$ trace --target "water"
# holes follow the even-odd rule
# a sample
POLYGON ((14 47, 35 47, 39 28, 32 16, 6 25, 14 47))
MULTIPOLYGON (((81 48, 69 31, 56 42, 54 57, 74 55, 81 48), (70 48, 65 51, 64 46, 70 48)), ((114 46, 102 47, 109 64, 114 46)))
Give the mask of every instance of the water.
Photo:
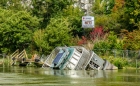
POLYGON ((92 70, 88 71, 82 70, 77 71, 71 70, 54 70, 49 68, 43 69, 44 68, 28 67, 20 67, 16 66, 12 67, 13 66, 7 67, 0 66, 0 86, 140 86, 140 70, 131 69, 115 70, 105 70, 107 71, 99 70, 100 71, 92 70))

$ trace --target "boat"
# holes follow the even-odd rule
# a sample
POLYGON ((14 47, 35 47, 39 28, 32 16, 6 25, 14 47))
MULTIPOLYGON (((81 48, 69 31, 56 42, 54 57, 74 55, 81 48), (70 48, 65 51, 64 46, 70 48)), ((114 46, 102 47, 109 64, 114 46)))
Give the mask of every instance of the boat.
POLYGON ((65 69, 76 70, 76 68, 78 64, 79 60, 80 61, 82 54, 82 50, 78 49, 79 48, 69 47, 69 52, 70 52, 65 62, 64 64, 63 62, 63 67, 62 65, 61 69, 65 69))
POLYGON ((91 57, 87 63, 88 63, 86 67, 86 69, 95 70, 115 70, 119 68, 117 67, 108 61, 108 60, 100 58, 95 52, 91 51, 91 57))
POLYGON ((56 56, 62 48, 63 47, 57 47, 53 50, 52 51, 50 54, 50 56, 49 54, 46 60, 45 59, 43 66, 42 64, 43 69, 45 67, 51 67, 52 64, 54 59, 55 59, 56 56))
POLYGON ((108 60, 104 59, 104 61, 105 61, 103 70, 114 70, 118 69, 115 65, 111 64, 108 60))
POLYGON ((64 62, 68 55, 69 54, 68 49, 69 48, 63 47, 62 47, 57 54, 52 63, 51 66, 53 69, 59 69, 59 66, 64 62))
POLYGON ((87 61, 88 65, 87 64, 86 69, 91 69, 94 70, 92 69, 98 70, 102 70, 104 66, 105 61, 101 58, 95 53, 93 52, 95 51, 91 51, 91 56, 88 62, 87 61))
POLYGON ((69 47, 57 47, 53 50, 44 63, 42 67, 51 67, 49 68, 64 70, 62 69, 75 70, 103 70, 112 69, 116 69, 118 68, 106 60, 103 59, 97 55, 94 51, 90 51, 85 48, 81 46, 71 46, 69 47))
POLYGON ((48 67, 60 69, 72 69, 70 70, 76 69, 76 65, 77 66, 80 59, 82 55, 82 50, 78 49, 79 48, 69 47, 56 47, 51 53, 44 63, 42 67, 48 67), (65 53, 62 51, 65 50, 65 53))
POLYGON ((90 58, 90 54, 89 50, 86 49, 86 48, 79 46, 72 46, 75 48, 79 51, 83 53, 81 53, 81 58, 80 58, 76 67, 75 70, 85 70, 86 66, 86 61, 90 58))
POLYGON ((67 61, 69 61, 69 60, 72 56, 74 53, 75 49, 70 47, 68 47, 68 51, 69 53, 67 57, 61 64, 59 68, 62 69, 64 69, 68 63, 67 61))

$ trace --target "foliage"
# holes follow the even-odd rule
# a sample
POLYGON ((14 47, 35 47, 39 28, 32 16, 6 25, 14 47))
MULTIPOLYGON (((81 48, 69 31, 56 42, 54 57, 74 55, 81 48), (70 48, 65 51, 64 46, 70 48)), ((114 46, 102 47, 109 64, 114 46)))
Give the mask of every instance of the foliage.
POLYGON ((139 50, 140 48, 139 43, 140 45, 140 34, 139 36, 140 30, 133 30, 133 32, 129 32, 128 30, 123 30, 122 29, 121 34, 123 37, 124 44, 123 48, 125 49, 132 50, 139 50))
POLYGON ((54 17, 54 16, 58 15, 58 13, 62 12, 62 10, 66 8, 68 4, 69 6, 71 4, 70 0, 32 0, 33 3, 32 4, 34 9, 32 9, 32 14, 38 17, 41 21, 40 23, 42 28, 46 28, 46 27, 48 24, 50 20, 50 18, 54 17))
POLYGON ((122 42, 117 39, 117 35, 114 34, 114 32, 110 32, 110 33, 106 40, 99 42, 94 45, 94 49, 122 49, 122 42))
POLYGON ((58 14, 56 13, 63 12, 61 11, 67 7, 67 6, 72 4, 72 1, 70 0, 1 0, 0 3, 0 7, 4 8, 5 9, 14 10, 15 12, 19 11, 23 11, 25 10, 31 13, 32 13, 33 16, 37 16, 40 21, 41 28, 46 28, 47 24, 48 26, 47 22, 48 24, 50 19, 51 18, 56 15, 58 14))
POLYGON ((72 33, 75 37, 77 34, 78 36, 82 36, 83 35, 83 31, 81 27, 82 16, 85 14, 78 9, 80 8, 74 7, 71 5, 70 5, 68 6, 64 9, 63 10, 61 14, 63 14, 60 16, 64 16, 67 17, 71 27, 73 28, 72 33))
POLYGON ((106 6, 105 13, 106 14, 111 14, 112 12, 112 10, 114 6, 116 3, 115 4, 116 0, 105 0, 106 3, 105 8, 106 6))
MULTIPOLYGON (((45 33, 45 31, 41 29, 38 30, 37 29, 34 33, 33 37, 34 47, 32 47, 33 49, 38 51, 41 52, 43 52, 43 48, 48 45, 45 44, 48 44, 44 41, 45 39, 44 31, 45 33), (38 49, 38 48, 39 48, 40 49, 38 49), (36 49, 36 48, 37 48, 37 49, 36 49)), ((32 45, 33 45, 33 44, 32 43, 32 45)))
POLYGON ((103 1, 102 3, 102 0, 97 0, 94 4, 92 9, 95 14, 100 14, 98 15, 102 14, 100 15, 104 14, 105 10, 105 8, 106 2, 103 1))
POLYGON ((139 20, 140 14, 140 4, 139 0, 132 0, 131 2, 128 0, 97 0, 93 4, 92 14, 95 18, 95 24, 96 28, 91 28, 94 30, 88 29, 82 29, 81 26, 81 19, 84 14, 78 7, 74 7, 73 4, 73 0, 32 0, 28 2, 27 1, 29 0, 1 0, 0 3, 0 7, 3 9, 0 9, 0 37, 1 35, 0 44, 0 48, 1 48, 0 52, 5 52, 16 49, 16 48, 20 48, 26 45, 27 45, 29 49, 32 45, 35 49, 39 49, 39 51, 44 52, 44 51, 49 52, 53 47, 61 45, 71 45, 71 41, 74 40, 72 36, 76 37, 78 36, 83 38, 81 40, 77 39, 76 42, 80 41, 79 42, 79 45, 83 44, 88 41, 89 41, 89 34, 93 42, 96 38, 102 39, 100 40, 102 41, 95 43, 94 49, 122 49, 122 45, 123 45, 122 41, 124 41, 124 49, 139 49, 139 38, 137 30, 135 31, 132 30, 136 29, 140 29, 140 24, 139 20), (122 36, 123 40, 118 38, 117 34, 119 34, 121 29, 127 29, 128 31, 134 31, 132 32, 124 33, 122 34, 126 34, 122 36), (60 31, 62 30, 61 34, 62 33, 63 33, 65 27, 65 32, 66 38, 61 38, 64 36, 61 36, 60 31), (104 38, 104 31, 107 32, 113 31, 114 33, 115 34, 110 33, 107 34, 107 38, 106 40, 106 34, 104 38), (37 18, 35 17, 33 16, 37 16, 37 18), (100 28, 98 27, 102 27, 102 29, 100 28), (51 34, 55 32, 55 34, 51 34), (10 44, 10 47, 6 47, 9 46, 10 44), (59 37, 60 34, 61 37, 59 37), (24 11, 26 10, 27 12, 24 11), (39 29, 41 30, 36 30, 39 29), (91 32, 90 34, 88 33, 91 32), (63 41, 66 40, 68 41, 63 41), (59 35, 58 34, 59 31, 59 35))
POLYGON ((9 0, 0 0, 0 7, 2 8, 6 8, 7 6, 7 1, 9 0))
POLYGON ((138 59, 134 59, 130 61, 128 65, 128 67, 134 67, 139 68, 140 66, 140 60, 138 59))
POLYGON ((119 57, 113 58, 109 57, 111 58, 109 58, 111 63, 113 63, 116 67, 117 65, 118 69, 124 69, 122 68, 128 65, 128 60, 124 58, 119 57))
POLYGON ((122 15, 124 15, 124 10, 123 5, 124 7, 124 1, 122 0, 123 1, 118 0, 104 1, 101 2, 100 0, 98 1, 96 1, 94 6, 93 4, 93 9, 97 8, 95 9, 97 10, 93 10, 94 15, 95 19, 95 23, 96 27, 99 27, 100 26, 104 28, 104 31, 113 31, 118 34, 122 28, 122 23, 124 23, 120 20, 122 20, 122 15), (99 12, 95 12, 97 11, 99 10, 99 12), (97 6, 95 5, 98 4, 97 6))
POLYGON ((130 62, 129 62, 127 58, 118 57, 110 56, 101 56, 102 58, 107 60, 111 63, 115 65, 117 67, 119 68, 117 69, 124 69, 122 68, 128 66, 130 62))
MULTIPOLYGON (((26 10, 26 8, 23 6, 24 4, 21 4, 21 2, 25 2, 23 0, 18 0, 18 1, 17 0, 0 0, 0 7, 4 9, 13 10, 13 11, 23 11, 23 10, 26 10)), ((25 0, 25 1, 27 1, 25 0)))
MULTIPOLYGON (((44 35, 42 39, 43 39, 39 45, 38 47, 42 47, 43 51, 48 54, 48 52, 49 54, 51 50, 58 46, 66 46, 64 45, 69 46, 73 44, 71 41, 72 37, 72 36, 70 32, 72 28, 69 26, 69 24, 68 19, 64 18, 65 17, 60 17, 56 16, 55 18, 51 18, 49 25, 47 26, 44 32, 44 35)), ((37 45, 37 42, 36 43, 37 45)))
POLYGON ((0 9, 1 13, 0 14, 0 34, 1 38, 0 41, 0 45, 1 49, 0 52, 7 52, 11 50, 14 50, 18 48, 22 48, 29 44, 30 43, 32 39, 32 33, 37 29, 39 22, 38 24, 38 19, 35 17, 33 17, 28 13, 24 11, 18 11, 17 13, 13 13, 15 12, 13 11, 8 10, 0 9))
POLYGON ((92 9, 94 13, 99 15, 106 14, 110 14, 112 9, 113 8, 115 3, 114 0, 98 0, 94 2, 93 9, 92 9))
POLYGON ((82 35, 82 39, 78 41, 78 44, 79 46, 87 43, 87 39, 83 36, 82 35))
POLYGON ((103 27, 95 27, 90 33, 90 37, 92 41, 96 40, 97 38, 98 40, 102 39, 105 34, 104 30, 103 32, 103 27))
POLYGON ((133 31, 135 29, 140 29, 140 1, 138 0, 130 0, 132 1, 128 0, 125 0, 125 12, 123 16, 122 15, 122 20, 123 28, 128 29, 126 30, 133 31))
POLYGON ((119 33, 121 29, 121 24, 119 20, 120 19, 120 15, 123 13, 120 12, 116 12, 111 14, 105 15, 95 15, 95 23, 96 27, 100 27, 100 26, 104 28, 105 29, 103 30, 108 32, 109 31, 113 31, 117 33, 119 33))
POLYGON ((109 49, 122 49, 122 45, 121 41, 118 41, 117 39, 117 35, 114 34, 114 32, 110 32, 109 36, 108 37, 107 42, 109 45, 110 46, 109 49))
POLYGON ((115 58, 113 62, 112 62, 116 67, 117 65, 118 69, 123 69, 124 66, 128 65, 128 63, 127 59, 121 58, 115 58))
POLYGON ((122 11, 123 8, 125 4, 125 0, 115 0, 115 3, 113 9, 112 7, 112 12, 115 12, 122 11))

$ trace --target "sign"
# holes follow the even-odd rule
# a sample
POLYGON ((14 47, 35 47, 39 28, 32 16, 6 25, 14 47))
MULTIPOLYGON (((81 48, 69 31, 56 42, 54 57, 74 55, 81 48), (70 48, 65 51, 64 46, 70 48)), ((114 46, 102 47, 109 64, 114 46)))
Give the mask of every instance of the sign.
POLYGON ((83 16, 82 19, 82 28, 94 28, 94 17, 90 16, 83 16))

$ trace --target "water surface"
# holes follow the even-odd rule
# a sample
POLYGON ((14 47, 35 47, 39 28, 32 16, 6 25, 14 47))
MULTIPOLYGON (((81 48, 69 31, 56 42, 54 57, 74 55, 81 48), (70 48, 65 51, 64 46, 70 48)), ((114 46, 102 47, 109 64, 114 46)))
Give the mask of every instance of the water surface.
POLYGON ((78 71, 72 70, 54 70, 50 68, 46 68, 28 67, 10 66, 6 67, 4 66, 0 66, 0 86, 140 86, 140 70, 132 69, 113 70, 104 70, 106 71, 100 70, 99 71, 93 70, 87 70, 89 71, 83 70, 76 70, 78 71))

